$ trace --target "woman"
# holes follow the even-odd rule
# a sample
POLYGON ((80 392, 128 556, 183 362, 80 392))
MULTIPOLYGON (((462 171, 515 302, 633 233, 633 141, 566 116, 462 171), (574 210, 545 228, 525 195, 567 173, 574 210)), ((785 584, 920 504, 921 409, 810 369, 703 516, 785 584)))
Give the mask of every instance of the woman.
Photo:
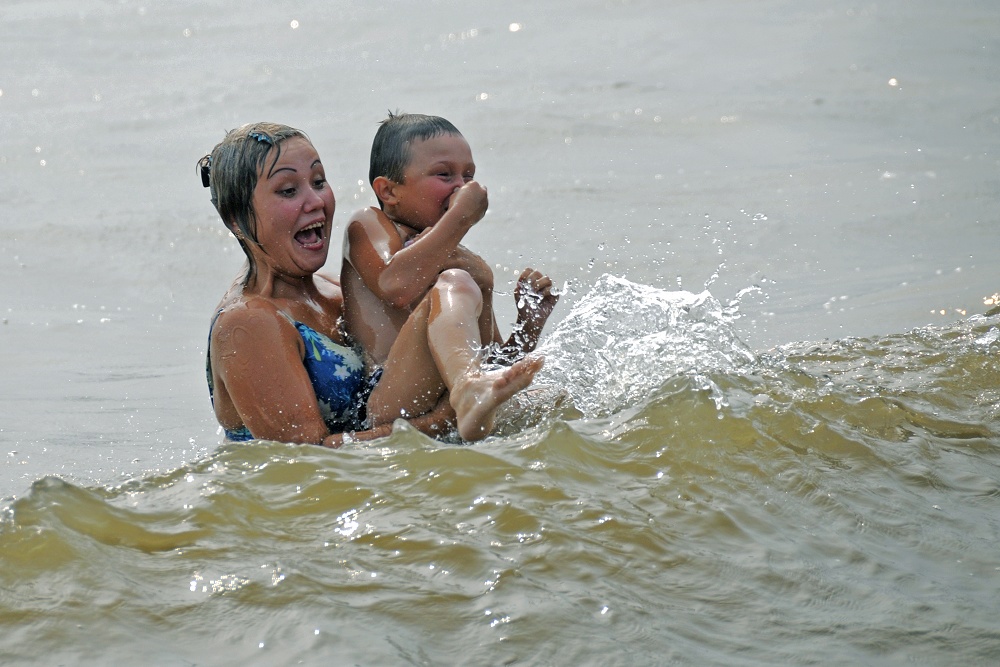
POLYGON ((338 447, 347 439, 369 440, 390 434, 391 418, 371 426, 366 418, 369 404, 381 415, 402 416, 423 433, 438 435, 450 428, 455 417, 451 404, 461 405, 459 419, 469 423, 470 411, 478 432, 488 433, 497 406, 530 382, 541 361, 522 363, 501 372, 481 373, 466 332, 477 327, 478 309, 461 277, 444 277, 414 310, 399 346, 406 354, 391 352, 385 367, 366 374, 362 355, 349 344, 340 328, 344 297, 336 280, 320 273, 328 255, 335 201, 317 152, 303 132, 283 125, 257 122, 232 131, 199 163, 204 186, 210 187, 213 204, 247 256, 246 271, 221 300, 210 330, 207 372, 215 413, 230 440, 264 439, 338 447), (438 401, 441 383, 454 392, 438 401), (436 406, 425 397, 435 396, 436 406))

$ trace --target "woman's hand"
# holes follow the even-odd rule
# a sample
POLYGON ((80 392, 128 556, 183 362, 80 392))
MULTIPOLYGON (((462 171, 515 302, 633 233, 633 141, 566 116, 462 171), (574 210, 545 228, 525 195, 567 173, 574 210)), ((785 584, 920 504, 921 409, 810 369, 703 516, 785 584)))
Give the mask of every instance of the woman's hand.
MULTIPOLYGON (((419 416, 407 419, 409 424, 426 435, 433 437, 440 437, 457 428, 457 423, 455 413, 449 401, 449 394, 446 392, 431 411, 419 416)), ((323 440, 322 445, 326 447, 337 448, 352 441, 370 441, 391 435, 393 428, 392 423, 386 423, 364 431, 332 434, 323 440)))
POLYGON ((457 421, 456 414, 450 402, 450 393, 445 392, 431 411, 410 420, 410 424, 422 432, 433 437, 439 437, 457 428, 457 421))

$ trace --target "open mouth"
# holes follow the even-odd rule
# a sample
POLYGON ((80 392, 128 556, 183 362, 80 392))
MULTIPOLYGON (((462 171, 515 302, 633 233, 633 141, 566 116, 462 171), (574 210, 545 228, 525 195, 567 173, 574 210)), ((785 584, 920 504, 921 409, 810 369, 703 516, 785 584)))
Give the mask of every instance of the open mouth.
POLYGON ((323 222, 316 222, 305 227, 295 234, 295 238, 298 243, 308 248, 314 247, 318 245, 322 245, 324 238, 324 226, 323 222))

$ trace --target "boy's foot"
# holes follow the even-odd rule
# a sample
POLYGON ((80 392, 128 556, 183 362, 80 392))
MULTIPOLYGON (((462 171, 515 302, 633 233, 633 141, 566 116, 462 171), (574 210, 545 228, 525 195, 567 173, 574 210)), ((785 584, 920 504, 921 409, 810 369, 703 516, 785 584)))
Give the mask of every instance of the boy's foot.
POLYGON ((450 401, 456 413, 459 434, 465 441, 473 441, 485 438, 492 430, 496 412, 501 405, 515 394, 530 385, 535 375, 544 363, 543 357, 531 356, 520 360, 509 367, 468 375, 457 381, 451 389, 450 401))

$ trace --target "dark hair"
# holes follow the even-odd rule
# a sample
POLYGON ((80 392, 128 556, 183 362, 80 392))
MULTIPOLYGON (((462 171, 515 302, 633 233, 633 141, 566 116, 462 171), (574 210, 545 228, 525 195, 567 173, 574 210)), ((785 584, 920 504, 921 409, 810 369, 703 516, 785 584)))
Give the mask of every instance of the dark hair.
POLYGON ((377 177, 382 176, 398 183, 403 183, 405 169, 410 160, 410 144, 416 140, 425 140, 442 135, 461 135, 458 129, 449 121, 441 117, 418 114, 395 113, 389 112, 388 117, 380 123, 372 145, 370 161, 369 181, 372 185, 377 177))
POLYGON ((260 174, 264 174, 268 156, 274 148, 273 157, 270 162, 271 169, 276 164, 280 156, 282 142, 293 137, 309 138, 301 131, 285 125, 265 122, 247 124, 228 132, 223 140, 213 148, 212 152, 199 160, 198 165, 203 184, 211 189, 211 200, 227 228, 234 233, 247 257, 248 263, 244 284, 248 283, 257 270, 248 246, 251 242, 258 246, 256 226, 257 218, 253 206, 253 194, 260 174))

